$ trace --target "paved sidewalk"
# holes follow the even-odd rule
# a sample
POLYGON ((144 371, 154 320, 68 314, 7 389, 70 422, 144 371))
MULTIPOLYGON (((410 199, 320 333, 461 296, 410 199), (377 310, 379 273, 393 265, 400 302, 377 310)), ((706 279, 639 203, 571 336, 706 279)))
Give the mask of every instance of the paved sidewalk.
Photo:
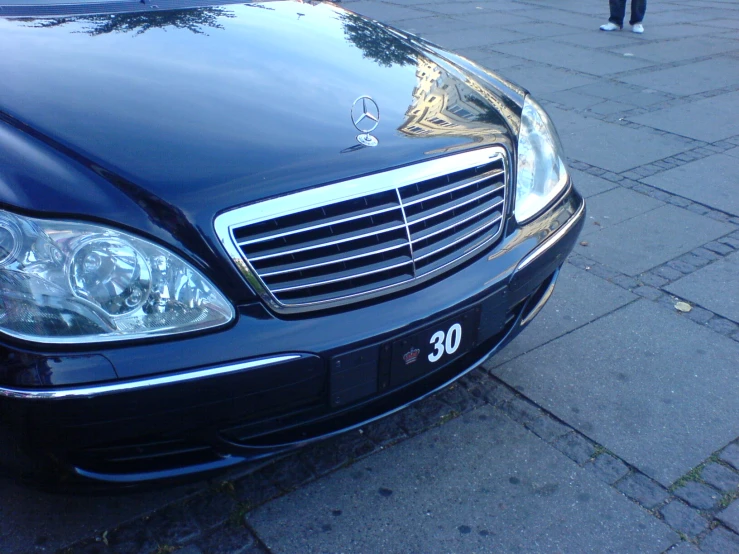
POLYGON ((577 187, 588 199, 588 219, 575 253, 567 260, 556 293, 537 320, 499 356, 438 396, 357 432, 311 447, 259 469, 218 482, 129 497, 88 499, 47 496, 0 482, 0 549, 6 554, 58 550, 77 553, 138 552, 226 553, 389 552, 668 552, 739 552, 739 109, 739 3, 735 0, 663 0, 649 3, 644 34, 597 31, 607 17, 606 0, 344 0, 346 7, 453 49, 529 89, 547 107, 562 136, 577 187), (689 306, 689 312, 675 309, 679 301, 689 306))

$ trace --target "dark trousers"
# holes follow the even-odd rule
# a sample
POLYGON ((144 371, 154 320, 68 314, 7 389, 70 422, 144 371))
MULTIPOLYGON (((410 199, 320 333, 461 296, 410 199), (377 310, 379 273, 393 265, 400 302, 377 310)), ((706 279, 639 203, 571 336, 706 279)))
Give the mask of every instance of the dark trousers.
MULTIPOLYGON (((609 0, 610 6, 610 16, 609 21, 622 27, 624 22, 626 6, 626 0, 609 0)), ((630 24, 632 25, 643 22, 646 9, 647 0, 631 0, 631 15, 630 24)))

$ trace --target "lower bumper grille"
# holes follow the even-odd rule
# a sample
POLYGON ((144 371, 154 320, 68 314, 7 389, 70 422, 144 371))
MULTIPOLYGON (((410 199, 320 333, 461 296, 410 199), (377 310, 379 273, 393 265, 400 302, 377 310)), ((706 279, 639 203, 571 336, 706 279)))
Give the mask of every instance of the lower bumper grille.
POLYGON ((412 285, 456 266, 492 244, 502 233, 507 201, 507 159, 503 148, 492 147, 429 161, 382 173, 300 192, 230 211, 216 218, 216 230, 228 252, 249 281, 275 310, 287 312, 326 308, 361 300, 412 285))

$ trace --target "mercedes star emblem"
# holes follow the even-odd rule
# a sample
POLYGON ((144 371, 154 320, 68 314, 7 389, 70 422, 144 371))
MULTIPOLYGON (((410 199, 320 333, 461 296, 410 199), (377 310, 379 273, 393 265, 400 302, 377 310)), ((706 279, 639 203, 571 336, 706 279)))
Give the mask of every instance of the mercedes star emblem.
POLYGON ((378 126, 380 117, 379 108, 376 102, 370 96, 361 96, 354 101, 351 111, 352 121, 355 127, 361 134, 356 137, 359 142, 366 146, 375 146, 379 143, 376 138, 369 134, 378 126))

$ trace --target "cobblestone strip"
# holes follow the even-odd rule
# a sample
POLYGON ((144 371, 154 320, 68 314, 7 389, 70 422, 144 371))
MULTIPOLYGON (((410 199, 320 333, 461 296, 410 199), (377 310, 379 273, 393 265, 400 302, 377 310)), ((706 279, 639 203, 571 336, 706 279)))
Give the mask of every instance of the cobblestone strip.
POLYGON ((714 454, 690 472, 676 481, 670 488, 666 488, 608 450, 510 388, 491 374, 474 372, 462 380, 462 384, 475 396, 482 397, 568 457, 578 465, 617 490, 678 532, 685 541, 700 545, 702 552, 739 552, 739 441, 732 443, 714 454))
POLYGON ((640 179, 673 169, 704 158, 733 149, 739 144, 739 135, 712 143, 703 143, 699 141, 691 141, 700 145, 681 153, 618 173, 612 172, 576 159, 570 159, 568 163, 573 168, 615 183, 621 186, 677 206, 682 207, 700 215, 704 215, 716 220, 739 225, 739 217, 734 215, 665 191, 640 181, 640 179))
POLYGON ((734 322, 698 305, 664 290, 667 285, 703 267, 739 250, 739 231, 734 231, 727 235, 693 250, 651 270, 634 277, 622 274, 579 253, 571 254, 567 262, 642 297, 665 305, 674 310, 677 302, 681 301, 690 305, 690 311, 680 313, 685 317, 699 324, 704 325, 716 332, 731 338, 739 343, 739 322, 734 322))

